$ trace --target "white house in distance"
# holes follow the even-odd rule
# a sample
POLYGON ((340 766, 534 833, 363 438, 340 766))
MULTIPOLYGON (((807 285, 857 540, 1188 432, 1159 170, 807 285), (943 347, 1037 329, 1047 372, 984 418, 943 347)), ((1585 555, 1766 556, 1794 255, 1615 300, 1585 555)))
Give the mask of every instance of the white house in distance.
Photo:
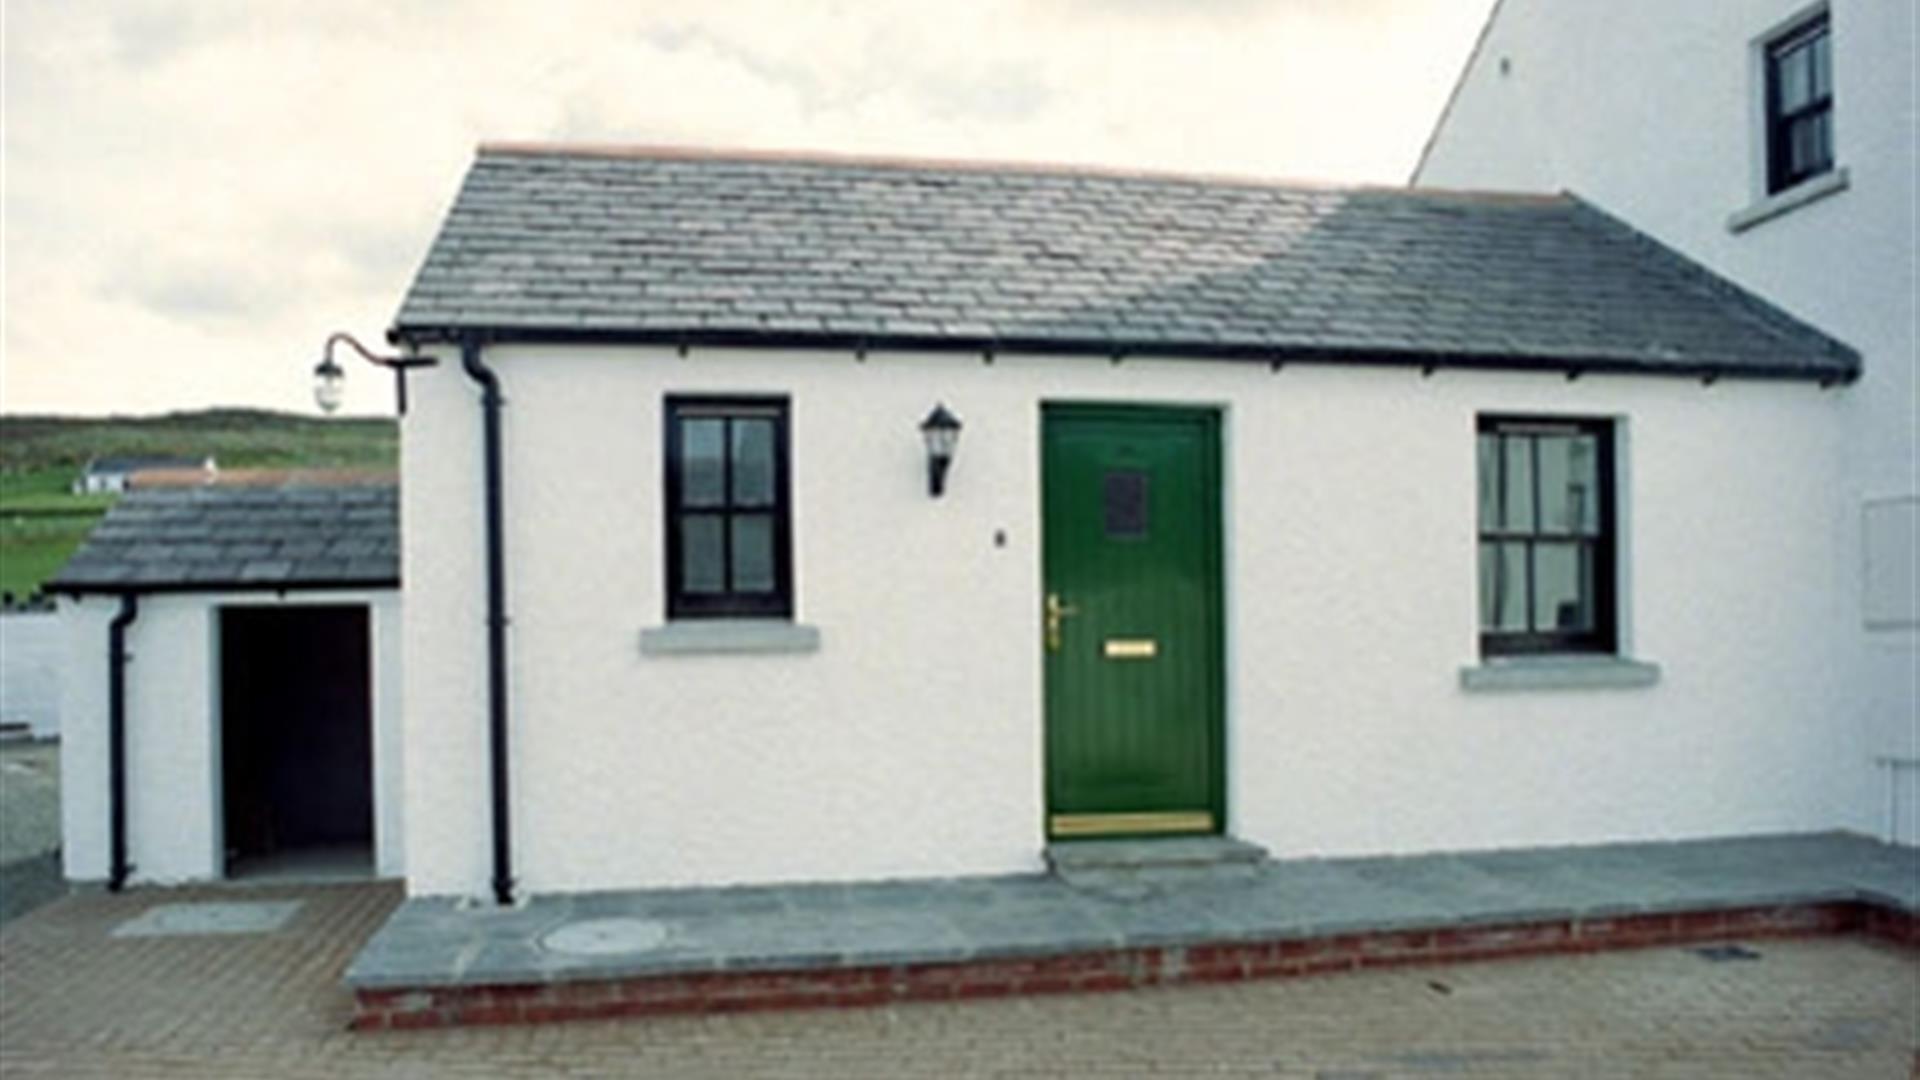
MULTIPOLYGON (((1747 0, 1741 3, 1677 4, 1630 0, 1600 5, 1504 0, 1497 4, 1412 180, 1418 186, 1570 191, 1860 350, 1861 381, 1836 399, 1839 469, 1819 501, 1793 505, 1832 533, 1832 559, 1807 559, 1780 574, 1825 582, 1833 595, 1822 622, 1802 627, 1806 640, 1830 649, 1836 695, 1819 709, 1826 745, 1818 752, 1860 797, 1882 800, 1874 831, 1910 844, 1920 838, 1920 717, 1915 680, 1920 661, 1915 573, 1920 506, 1916 365, 1916 188, 1915 5, 1881 0, 1747 0)), ((1717 499, 1702 504, 1716 533, 1724 527, 1717 499)), ((1751 427, 1742 437, 1750 444, 1774 438, 1772 430, 1751 427)), ((1748 539, 1769 543, 1771 528, 1748 539)))
POLYGON ((1047 846, 1087 836, 1232 835, 1287 857, 1875 828, 1883 805, 1864 790, 1865 732, 1836 738, 1835 715, 1856 708, 1859 635, 1839 636, 1838 580, 1858 562, 1853 430, 1869 410, 1858 353, 1578 197, 1301 188, 1255 181, 1052 168, 622 148, 483 146, 390 334, 436 365, 413 371, 403 431, 405 876, 412 895, 511 895, 682 884, 1001 873, 1039 869, 1047 846), (944 415, 963 425, 950 463, 933 466, 921 428, 944 415))
POLYGON ((154 470, 165 470, 171 472, 198 471, 211 479, 218 473, 214 457, 203 458, 179 457, 112 457, 91 459, 71 485, 72 494, 117 494, 125 491, 136 473, 154 470))

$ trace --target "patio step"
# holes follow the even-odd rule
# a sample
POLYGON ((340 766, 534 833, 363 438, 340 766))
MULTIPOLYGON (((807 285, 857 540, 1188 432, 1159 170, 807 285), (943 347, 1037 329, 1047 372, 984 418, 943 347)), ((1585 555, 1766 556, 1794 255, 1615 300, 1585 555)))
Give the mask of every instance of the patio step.
POLYGON ((889 1004, 901 1001, 1108 990, 1596 950, 1864 931, 1910 945, 1920 944, 1920 852, 1841 833, 1414 856, 1268 861, 1251 844, 1161 842, 1146 848, 1074 845, 1048 855, 1055 874, 535 895, 515 906, 470 905, 454 897, 417 897, 404 903, 351 963, 344 978, 355 996, 357 1030, 736 1010, 889 1004))
POLYGON ((1144 839, 1113 839, 1058 841, 1048 845, 1044 853, 1049 869, 1057 875, 1078 873, 1209 867, 1259 863, 1267 858, 1266 850, 1257 845, 1227 836, 1203 836, 1144 839))
POLYGON ((1076 891, 1124 899, 1140 898, 1168 891, 1222 886, 1253 881, 1268 854, 1258 845, 1223 836, 1140 839, 1063 841, 1048 845, 1044 854, 1052 876, 1076 891))

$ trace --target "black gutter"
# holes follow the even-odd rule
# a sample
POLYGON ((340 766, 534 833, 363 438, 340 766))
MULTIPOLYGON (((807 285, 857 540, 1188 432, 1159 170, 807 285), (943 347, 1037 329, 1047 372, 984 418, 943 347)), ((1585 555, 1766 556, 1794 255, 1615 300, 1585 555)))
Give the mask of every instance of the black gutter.
POLYGON ((488 704, 492 827, 492 887, 496 903, 505 906, 513 902, 509 799, 507 666, 504 543, 500 413, 502 402, 498 375, 483 362, 480 338, 470 333, 459 338, 463 370, 481 389, 484 453, 486 573, 487 580, 488 704))
POLYGON ((394 329, 392 339, 410 344, 462 341, 481 332, 492 343, 640 345, 671 347, 779 348, 846 351, 902 351, 1115 357, 1122 358, 1229 360, 1270 364, 1325 364, 1360 367, 1398 367, 1590 374, 1624 374, 1703 379, 1732 378, 1802 380, 1826 385, 1855 382, 1862 372, 1858 351, 1836 341, 1834 351, 1814 362, 1758 363, 1736 359, 1672 361, 1602 354, 1579 356, 1469 350, 1449 351, 1372 346, 1081 337, 893 334, 822 331, 759 331, 748 329, 588 329, 569 327, 446 327, 415 325, 394 329))
POLYGON ((110 865, 107 889, 116 893, 123 888, 131 870, 127 857, 126 800, 125 665, 128 659, 125 647, 125 631, 138 615, 138 594, 127 592, 120 595, 120 608, 109 624, 108 658, 109 662, 109 775, 110 865))
POLYGON ((132 582, 91 583, 84 580, 50 582, 41 588, 45 594, 78 597, 85 595, 115 595, 208 592, 269 592, 375 590, 399 589, 401 583, 398 577, 353 579, 292 579, 283 581, 235 580, 132 582))

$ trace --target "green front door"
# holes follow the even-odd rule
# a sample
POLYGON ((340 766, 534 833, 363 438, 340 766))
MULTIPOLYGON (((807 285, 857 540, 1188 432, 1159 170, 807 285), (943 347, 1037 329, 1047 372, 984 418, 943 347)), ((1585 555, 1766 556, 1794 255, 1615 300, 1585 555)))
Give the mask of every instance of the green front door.
POLYGON ((1222 646, 1218 419, 1212 411, 1141 407, 1049 406, 1042 411, 1043 587, 1040 642, 1044 651, 1048 834, 1052 837, 1219 832, 1223 819, 1222 646))

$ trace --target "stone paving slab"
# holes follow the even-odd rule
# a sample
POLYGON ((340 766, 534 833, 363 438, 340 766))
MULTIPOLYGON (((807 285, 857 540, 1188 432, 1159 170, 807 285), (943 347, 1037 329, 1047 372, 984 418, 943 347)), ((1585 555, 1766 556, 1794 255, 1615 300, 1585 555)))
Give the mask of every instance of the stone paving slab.
POLYGON ((298 900, 235 902, 201 901, 158 905, 119 925, 111 932, 115 938, 269 933, 281 929, 300 907, 298 900))
POLYGON ((416 898, 403 903, 350 964, 344 982, 356 991, 570 982, 718 971, 800 971, 1052 956, 1078 952, 1664 913, 1862 900, 1908 913, 1920 911, 1920 851, 1838 833, 1399 857, 1267 861, 1256 865, 1166 868, 1095 885, 1039 875, 842 884, 663 890, 537 896, 507 910, 441 898, 416 898), (541 948, 540 938, 579 919, 628 918, 659 922, 666 932, 658 947, 614 955, 574 956, 541 948))

